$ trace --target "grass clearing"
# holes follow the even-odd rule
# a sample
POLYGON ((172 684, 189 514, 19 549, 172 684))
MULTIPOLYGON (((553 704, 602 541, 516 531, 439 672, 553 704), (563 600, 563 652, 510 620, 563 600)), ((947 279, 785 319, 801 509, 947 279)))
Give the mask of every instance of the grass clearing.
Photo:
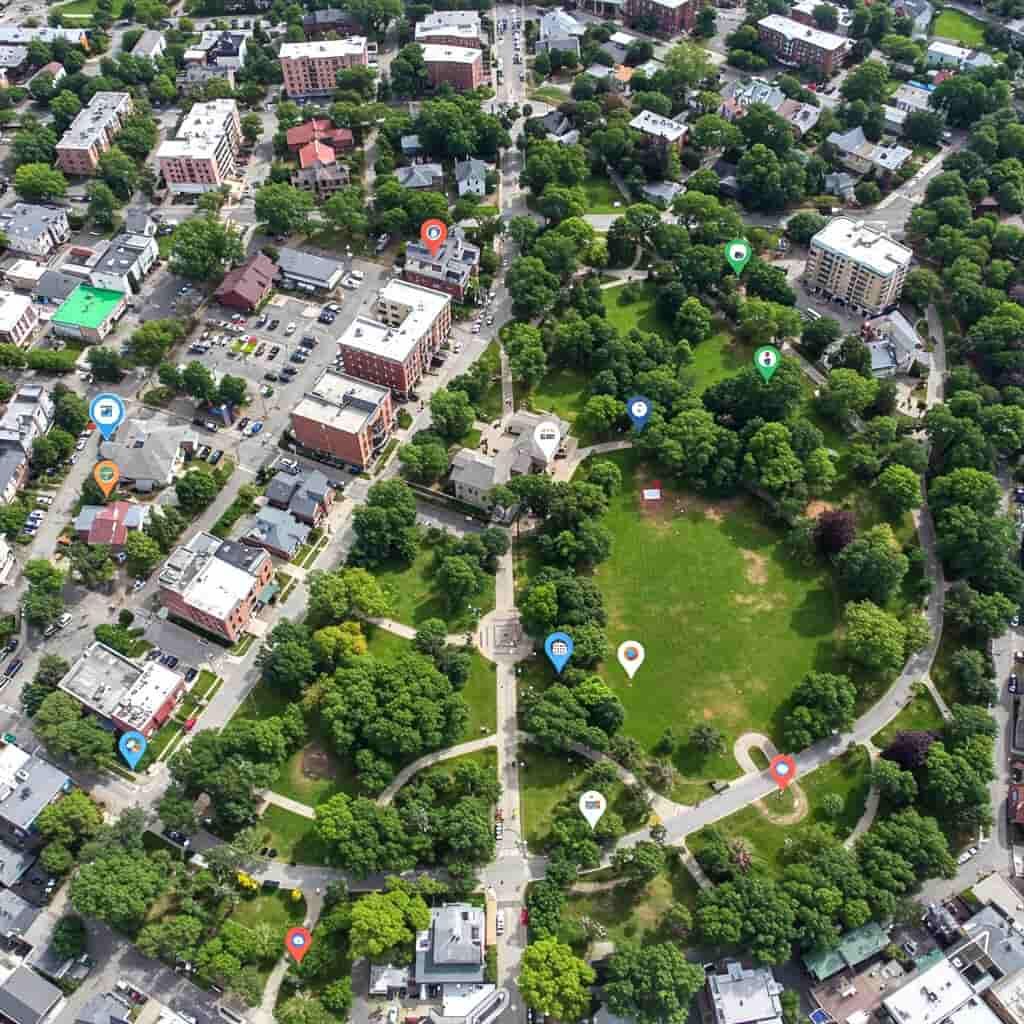
POLYGON ((582 186, 587 198, 587 205, 586 212, 590 214, 611 214, 628 205, 628 201, 614 184, 606 177, 602 175, 591 175, 582 182, 582 186))
POLYGON ((495 607, 495 584, 493 576, 487 575, 483 589, 458 608, 451 608, 444 596, 436 588, 436 579, 433 569, 434 550, 421 543, 417 550, 417 556, 411 565, 392 563, 375 570, 375 574, 382 584, 388 587, 392 597, 392 618, 404 624, 416 627, 432 617, 446 622, 450 631, 460 632, 472 629, 478 619, 495 607))
MULTIPOLYGON (((711 722, 724 733, 729 752, 737 735, 750 730, 762 731, 782 744, 780 710, 805 672, 838 670, 834 640, 840 606, 830 576, 821 569, 800 567, 784 556, 781 532, 764 521, 760 507, 750 498, 736 498, 716 504, 664 487, 661 509, 652 513, 639 509, 639 489, 659 475, 631 451, 610 456, 623 473, 623 490, 613 498, 604 523, 614 536, 612 556, 594 572, 607 607, 609 650, 630 637, 643 637, 648 656, 643 669, 631 683, 615 663, 605 663, 603 674, 626 708, 625 732, 636 737, 650 751, 668 725, 681 737, 699 722, 711 722)), ((716 777, 733 777, 740 771, 730 754, 714 769, 716 777)))
POLYGON ((602 290, 601 294, 605 307, 607 320, 624 335, 635 326, 641 330, 660 333, 661 327, 656 315, 655 304, 656 289, 653 283, 644 282, 641 287, 641 296, 635 301, 626 301, 623 294, 624 285, 602 290))
POLYGON ((568 91, 556 87, 552 85, 546 86, 541 86, 531 91, 528 95, 529 101, 537 101, 549 104, 557 107, 571 98, 568 91))
POLYGON ((304 921, 306 912, 306 903, 304 898, 295 901, 291 897, 291 890, 283 889, 274 892, 262 893, 251 898, 241 900, 231 914, 231 919, 250 928, 263 924, 268 925, 276 931, 283 931, 304 921))
MULTIPOLYGON (((802 822, 794 825, 778 825, 768 819, 757 805, 750 805, 718 822, 714 826, 728 839, 739 837, 747 841, 756 860, 762 862, 769 873, 778 875, 784 866, 784 851, 787 839, 793 830, 809 824, 832 824, 839 839, 847 837, 863 814, 870 788, 870 760, 866 748, 858 746, 799 780, 810 805, 809 812, 802 822), (837 820, 830 820, 821 812, 822 799, 829 793, 837 793, 843 800, 843 809, 837 820)), ((764 802, 773 812, 786 813, 786 803, 778 803, 780 794, 767 797, 764 802)), ((695 854, 702 848, 701 832, 688 837, 687 844, 695 854)))
POLYGON ((477 410, 479 417, 483 420, 489 421, 500 417, 502 413, 502 394, 500 377, 501 371, 500 346, 496 339, 490 342, 481 355, 477 363, 484 367, 491 382, 481 399, 477 404, 477 410))
POLYGON ((974 48, 983 46, 985 42, 985 23, 958 10, 945 9, 934 20, 931 27, 931 35, 954 41, 963 47, 974 48))
POLYGON ((554 809, 573 789, 577 782, 574 766, 566 754, 551 755, 528 743, 522 749, 522 758, 528 767, 521 772, 520 783, 521 803, 524 835, 531 847, 538 848, 550 831, 554 809))
POLYGON ((742 369, 752 357, 752 349, 732 337, 727 331, 720 330, 693 348, 693 361, 685 370, 685 374, 693 383, 696 390, 699 394, 742 369))
POLYGON ((589 398, 589 374, 583 371, 567 368, 552 368, 533 390, 526 394, 521 394, 516 390, 516 409, 524 405, 532 411, 552 413, 573 424, 589 398))
POLYGON ((938 731, 942 729, 944 722, 936 704, 928 688, 921 685, 913 695, 910 701, 888 725, 873 736, 871 742, 880 750, 888 746, 900 731, 938 731))
POLYGON ((275 805, 269 805, 257 826, 263 829, 262 843, 277 850, 277 859, 291 863, 322 864, 326 862, 326 849, 315 833, 315 821, 275 805))

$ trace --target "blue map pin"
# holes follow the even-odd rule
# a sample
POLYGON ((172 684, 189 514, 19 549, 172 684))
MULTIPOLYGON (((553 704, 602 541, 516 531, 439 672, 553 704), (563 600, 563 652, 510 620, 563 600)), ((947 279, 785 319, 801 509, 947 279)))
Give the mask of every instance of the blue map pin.
POLYGON ((134 770, 146 751, 148 742, 145 736, 137 731, 132 731, 122 734, 118 744, 120 752, 131 769, 134 770))
POLYGON ((560 674, 572 655, 574 645, 570 636, 563 632, 554 632, 546 638, 544 646, 545 651, 556 671, 560 674))
POLYGON ((627 403, 627 413, 632 421, 635 429, 638 431, 642 431, 646 425, 651 413, 651 401, 645 397, 637 395, 629 399, 627 403))
POLYGON ((111 393, 102 393, 93 398, 89 407, 90 418, 96 425, 105 440, 109 440, 113 433, 125 418, 126 412, 125 406, 122 400, 118 395, 111 393))

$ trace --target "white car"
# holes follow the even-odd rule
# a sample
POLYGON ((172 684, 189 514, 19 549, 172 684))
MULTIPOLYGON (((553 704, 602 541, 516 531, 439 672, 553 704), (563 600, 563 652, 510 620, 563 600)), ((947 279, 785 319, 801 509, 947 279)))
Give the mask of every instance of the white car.
POLYGON ((297 328, 296 322, 289 322, 285 330, 285 334, 288 335, 294 334, 297 328))
POLYGON ((87 444, 87 440, 81 440, 76 443, 75 448, 76 451, 80 452, 84 450, 87 444))
POLYGON ((481 330, 480 324, 474 324, 470 331, 474 334, 479 334, 481 330))
POLYGON ((142 589, 145 585, 146 581, 140 578, 136 578, 133 584, 133 592, 136 592, 142 589))

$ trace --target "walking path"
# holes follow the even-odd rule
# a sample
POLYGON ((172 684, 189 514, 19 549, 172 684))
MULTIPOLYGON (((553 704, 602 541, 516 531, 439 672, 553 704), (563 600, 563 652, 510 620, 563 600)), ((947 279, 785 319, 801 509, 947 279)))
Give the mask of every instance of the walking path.
MULTIPOLYGON (((366 621, 395 635, 411 640, 415 638, 418 629, 388 618, 368 618, 366 621)), ((460 646, 466 641, 466 632, 446 634, 446 644, 460 646)))
MULTIPOLYGON (((747 773, 762 773, 768 770, 758 767, 751 754, 752 749, 760 749, 770 761, 779 753, 772 740, 763 734, 748 732, 738 737, 734 744, 733 753, 736 760, 747 773)), ((792 782, 789 787, 794 803, 792 810, 785 813, 776 812, 769 807, 765 800, 756 800, 755 804, 764 816, 774 823, 780 825, 793 825, 804 819, 810 808, 805 793, 797 782, 792 782)))
POLYGON ((272 791, 268 790, 263 795, 266 803, 274 805, 311 820, 315 819, 315 812, 314 808, 308 805, 292 799, 272 791))
POLYGON ((476 740, 470 741, 427 754, 406 766, 398 773, 393 781, 376 799, 377 806, 389 806, 397 793, 410 778, 422 770, 444 761, 497 746, 497 733, 476 740))

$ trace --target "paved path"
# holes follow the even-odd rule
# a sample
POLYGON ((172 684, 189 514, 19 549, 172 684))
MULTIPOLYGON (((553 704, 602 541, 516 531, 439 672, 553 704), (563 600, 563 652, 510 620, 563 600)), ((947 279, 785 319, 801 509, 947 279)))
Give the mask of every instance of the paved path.
MULTIPOLYGON (((386 631, 409 640, 414 640, 418 629, 388 618, 368 618, 368 622, 385 630, 386 631)), ((446 634, 446 644, 460 646, 466 641, 466 632, 446 634)))
MULTIPOLYGON (((752 749, 759 749, 770 761, 777 756, 779 752, 770 738, 763 734, 748 732, 738 737, 734 744, 733 753, 735 759, 747 773, 758 773, 768 770, 759 768, 751 754, 752 749)), ((790 825, 798 823, 805 817, 809 809, 807 798, 799 783, 793 782, 790 786, 794 802, 793 810, 785 813, 780 813, 772 809, 765 800, 757 800, 755 804, 764 816, 777 825, 790 825)))
POLYGON ((376 799, 377 805, 382 807, 390 804, 399 790, 413 776, 426 768, 444 761, 489 748, 496 747, 498 738, 496 733, 485 737, 457 745, 427 754, 406 766, 398 773, 393 781, 376 799))
POLYGON ((268 804, 272 804, 311 820, 315 819, 315 812, 314 808, 308 805, 269 790, 264 793, 264 799, 268 804))

